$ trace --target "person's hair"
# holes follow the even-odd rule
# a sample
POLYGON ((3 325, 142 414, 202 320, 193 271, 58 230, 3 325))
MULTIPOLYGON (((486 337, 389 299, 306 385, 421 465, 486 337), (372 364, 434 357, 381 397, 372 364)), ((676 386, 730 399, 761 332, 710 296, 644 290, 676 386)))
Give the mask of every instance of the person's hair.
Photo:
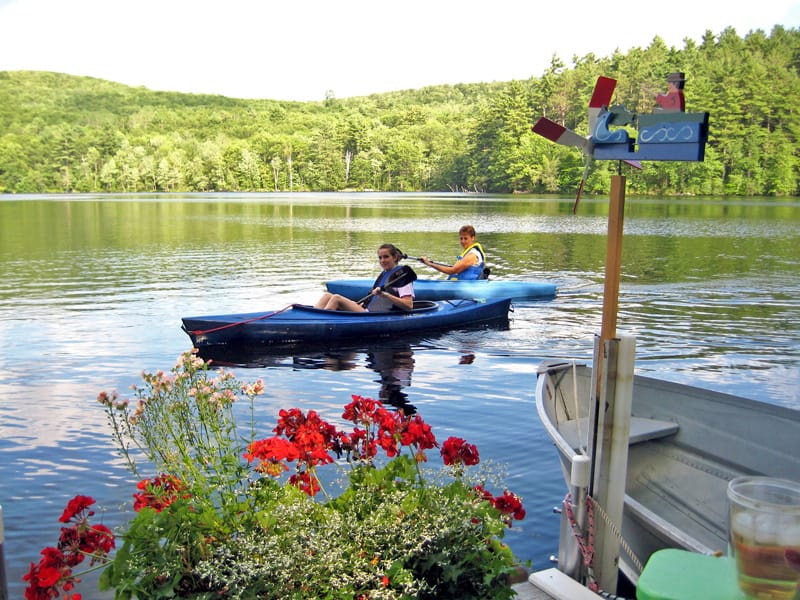
POLYGON ((397 247, 390 243, 385 243, 380 246, 377 250, 389 250, 393 257, 399 261, 403 258, 403 254, 397 247))
POLYGON ((465 225, 460 228, 459 233, 460 234, 465 233, 471 237, 475 237, 476 236, 476 232, 473 226, 469 225, 465 225))

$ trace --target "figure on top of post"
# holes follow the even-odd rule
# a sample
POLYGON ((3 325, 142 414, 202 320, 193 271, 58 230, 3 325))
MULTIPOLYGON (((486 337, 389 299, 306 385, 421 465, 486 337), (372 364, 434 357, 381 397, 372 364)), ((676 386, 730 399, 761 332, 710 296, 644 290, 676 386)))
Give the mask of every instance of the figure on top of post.
POLYGON ((667 111, 675 111, 684 112, 685 108, 685 100, 683 90, 686 79, 683 72, 674 72, 669 75, 667 79, 668 86, 668 90, 666 94, 660 94, 655 97, 660 110, 667 111))

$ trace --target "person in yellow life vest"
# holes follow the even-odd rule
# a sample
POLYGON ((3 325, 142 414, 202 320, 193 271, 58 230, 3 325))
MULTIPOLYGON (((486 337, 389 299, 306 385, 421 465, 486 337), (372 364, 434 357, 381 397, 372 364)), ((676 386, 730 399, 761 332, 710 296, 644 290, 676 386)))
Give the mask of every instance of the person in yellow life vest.
POLYGON ((488 271, 485 267, 485 253, 480 243, 476 241, 476 231, 472 225, 463 225, 459 231, 459 236, 462 252, 458 255, 457 260, 452 266, 434 262, 423 256, 419 260, 430 267, 448 275, 448 279, 467 280, 474 280, 486 278, 488 271))

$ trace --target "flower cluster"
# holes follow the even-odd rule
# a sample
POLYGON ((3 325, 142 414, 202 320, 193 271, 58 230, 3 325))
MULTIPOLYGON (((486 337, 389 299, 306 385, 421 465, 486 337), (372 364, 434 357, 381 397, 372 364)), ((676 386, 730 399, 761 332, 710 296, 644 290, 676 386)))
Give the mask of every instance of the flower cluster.
POLYGON ((80 578, 73 574, 73 568, 82 563, 88 555, 91 565, 103 561, 115 546, 115 539, 109 528, 101 524, 89 525, 89 519, 95 512, 89 509, 96 501, 88 496, 79 495, 70 500, 59 521, 70 525, 61 528, 61 533, 56 547, 45 547, 41 552, 42 558, 38 564, 31 563, 30 570, 22 579, 29 583, 25 593, 26 600, 45 600, 59 596, 59 589, 63 590, 66 600, 81 600, 81 593, 71 593, 80 578))
POLYGON ((241 386, 229 373, 211 377, 206 364, 188 352, 170 373, 144 374, 146 388, 134 388, 139 401, 119 401, 115 394, 101 394, 114 436, 133 473, 138 471, 133 449, 144 456, 159 475, 140 480, 133 495, 134 517, 120 536, 123 544, 113 558, 114 536, 102 525, 88 525, 93 499, 79 495, 71 501, 61 519, 74 525, 63 529, 58 547, 44 549, 39 565, 31 565, 25 598, 37 600, 57 597, 61 589, 69 600, 80 600, 72 591, 81 578, 71 570, 88 555, 105 567, 99 581, 100 590, 115 589, 118 597, 150 597, 303 598, 307 597, 392 598, 507 598, 513 595, 506 578, 514 569, 514 556, 499 540, 512 521, 526 516, 519 497, 507 490, 496 496, 485 489, 485 479, 472 479, 465 470, 480 464, 477 447, 456 436, 442 442, 440 452, 445 471, 431 472, 427 452, 440 447, 429 425, 417 414, 411 416, 385 408, 380 401, 355 394, 344 408, 341 419, 353 425, 346 431, 324 420, 315 410, 281 409, 271 437, 257 438, 254 419, 248 431, 236 425, 231 406, 241 393, 250 399, 264 390, 262 382, 241 386), (328 494, 319 468, 327 465, 348 471, 338 494, 328 494))
POLYGON ((526 514, 519 496, 507 490, 504 491, 502 495, 498 496, 493 495, 481 486, 476 486, 474 489, 480 498, 487 501, 505 516, 504 519, 509 527, 512 519, 523 520, 526 514))
MULTIPOLYGON (((412 447, 415 462, 427 461, 425 451, 438 446, 429 426, 418 415, 408 418, 400 411, 388 411, 379 401, 353 394, 352 402, 345 406, 342 418, 357 425, 351 432, 342 432, 323 420, 312 410, 305 414, 298 408, 280 411, 278 424, 273 431, 276 436, 251 443, 244 456, 249 462, 258 461, 254 468, 258 472, 277 477, 289 469, 287 462, 297 462, 296 473, 290 477, 288 483, 296 486, 309 495, 314 497, 322 488, 316 470, 318 466, 334 462, 333 453, 338 459, 345 453, 349 462, 371 464, 380 447, 389 458, 397 457, 402 447, 412 447)), ((477 450, 472 446, 475 458, 470 464, 477 464, 477 450)), ((454 445, 448 440, 446 446, 449 450, 454 445)))
MULTIPOLYGON (((133 510, 138 512, 144 508, 149 507, 158 512, 169 506, 180 497, 185 486, 178 478, 167 474, 162 474, 151 479, 149 478, 141 480, 137 485, 138 492, 133 495, 134 499, 133 510)), ((189 498, 189 494, 185 494, 181 497, 189 498)))
POLYGON ((454 466, 459 465, 471 466, 479 464, 479 455, 476 447, 461 438, 455 437, 451 437, 445 443, 442 449, 442 456, 445 465, 454 466))

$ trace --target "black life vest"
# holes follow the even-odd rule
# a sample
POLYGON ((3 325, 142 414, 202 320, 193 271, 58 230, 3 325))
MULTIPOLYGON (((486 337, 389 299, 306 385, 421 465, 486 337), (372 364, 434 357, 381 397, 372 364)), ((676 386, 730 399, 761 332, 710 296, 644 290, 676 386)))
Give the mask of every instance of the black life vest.
MULTIPOLYGON (((367 301, 365 307, 369 312, 387 312, 393 310, 399 310, 391 301, 384 297, 372 295, 367 301)), ((391 278, 401 266, 394 267, 394 269, 380 273, 370 289, 370 291, 378 287, 384 286, 385 282, 390 280, 391 278)), ((383 287, 384 291, 399 297, 399 289, 395 286, 388 286, 383 287)))

